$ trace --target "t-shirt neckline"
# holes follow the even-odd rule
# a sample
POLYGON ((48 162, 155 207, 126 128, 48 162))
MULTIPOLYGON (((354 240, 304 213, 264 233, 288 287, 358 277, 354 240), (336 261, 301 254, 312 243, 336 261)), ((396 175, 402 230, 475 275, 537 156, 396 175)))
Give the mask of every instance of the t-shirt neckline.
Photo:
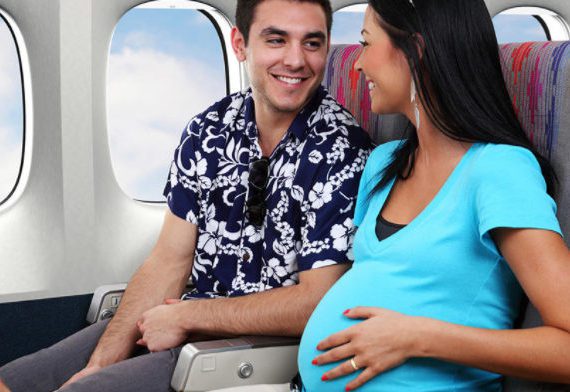
MULTIPOLYGON (((395 233, 383 240, 378 240, 373 229, 374 244, 383 248, 390 246, 395 241, 406 234, 417 226, 419 226, 430 216, 431 212, 439 206, 453 187, 473 153, 479 143, 473 143, 465 153, 434 197, 418 215, 411 221, 395 233)), ((376 217, 383 208, 388 196, 391 191, 396 179, 393 178, 376 198, 376 202, 371 207, 375 213, 371 214, 374 225, 376 217)))

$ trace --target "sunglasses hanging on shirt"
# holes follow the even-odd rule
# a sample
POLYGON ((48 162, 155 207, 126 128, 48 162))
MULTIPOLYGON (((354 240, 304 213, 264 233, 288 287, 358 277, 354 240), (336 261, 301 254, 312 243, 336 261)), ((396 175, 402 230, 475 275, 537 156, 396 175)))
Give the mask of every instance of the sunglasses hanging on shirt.
POLYGON ((246 216, 250 223, 258 227, 262 225, 266 214, 265 195, 266 187, 268 182, 269 168, 269 158, 265 157, 253 161, 250 166, 248 181, 248 199, 246 203, 246 216))

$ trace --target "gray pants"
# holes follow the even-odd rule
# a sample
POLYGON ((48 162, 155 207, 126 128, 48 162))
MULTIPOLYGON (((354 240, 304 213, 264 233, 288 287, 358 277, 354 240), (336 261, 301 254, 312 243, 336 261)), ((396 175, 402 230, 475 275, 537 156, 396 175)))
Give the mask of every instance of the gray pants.
MULTIPOLYGON (((12 392, 51 392, 57 389, 73 375, 84 368, 108 322, 98 322, 50 347, 16 360, 0 368, 0 378, 12 392)), ((170 387, 170 381, 180 352, 180 348, 154 353, 142 352, 132 358, 107 367, 92 375, 84 378, 62 389, 61 392, 129 392, 133 391, 166 392, 173 391, 170 387)))

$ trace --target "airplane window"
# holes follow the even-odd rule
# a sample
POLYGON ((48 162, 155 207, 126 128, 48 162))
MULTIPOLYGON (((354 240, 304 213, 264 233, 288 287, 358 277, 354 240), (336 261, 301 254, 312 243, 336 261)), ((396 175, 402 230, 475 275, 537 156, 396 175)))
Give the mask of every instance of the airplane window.
POLYGON ((13 192, 18 181, 22 165, 22 158, 24 134, 24 126, 22 88, 19 54, 11 27, 1 13, 0 16, 0 103, 0 158, 0 204, 7 200, 13 192))
POLYGON ((536 41, 543 41, 548 40, 546 33, 544 29, 536 18, 531 15, 517 15, 499 14, 493 18, 497 39, 499 43, 536 41))
POLYGON ((111 44, 107 80, 107 104, 109 137, 111 157, 117 181, 125 193, 134 199, 146 201, 164 201, 162 194, 173 154, 185 126, 191 118, 228 93, 225 55, 218 29, 209 13, 213 8, 198 3, 188 2, 175 2, 181 7, 175 8, 171 3, 151 2, 134 8, 124 15, 117 25, 111 44))
POLYGON ((570 29, 564 19, 554 12, 542 8, 534 7, 517 7, 502 12, 493 18, 497 39, 499 43, 536 41, 563 40, 570 40, 570 29))
MULTIPOLYGON (((502 12, 494 17, 493 21, 499 43, 554 40, 570 40, 570 27, 564 19, 554 12, 538 7, 517 7, 502 12)), ((333 44, 348 44, 357 43, 361 38, 360 32, 366 7, 364 3, 343 8, 335 12, 331 36, 333 44)))
POLYGON ((343 8, 337 11, 333 15, 333 24, 331 34, 331 44, 355 44, 361 41, 361 31, 363 23, 366 4, 360 4, 358 5, 354 5, 343 8))

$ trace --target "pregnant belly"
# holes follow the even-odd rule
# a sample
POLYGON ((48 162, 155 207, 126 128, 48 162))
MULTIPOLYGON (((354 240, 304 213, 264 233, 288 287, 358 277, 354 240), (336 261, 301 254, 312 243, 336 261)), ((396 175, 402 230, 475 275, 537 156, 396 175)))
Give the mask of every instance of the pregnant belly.
POLYGON ((371 294, 370 287, 377 287, 377 278, 372 277, 368 274, 362 273, 361 268, 355 266, 336 282, 336 283, 323 298, 311 316, 304 331, 301 341, 298 358, 298 365, 305 388, 309 391, 344 391, 345 386, 356 374, 346 376, 336 380, 324 382, 320 380, 323 374, 338 364, 316 366, 311 363, 314 358, 321 353, 316 347, 320 341, 333 334, 361 322, 361 320, 353 320, 344 316, 343 312, 347 309, 359 306, 379 306, 374 299, 378 294, 375 289, 371 294))
MULTIPOLYGON (((322 299, 310 318, 302 336, 298 358, 299 369, 304 386, 308 392, 344 391, 347 383, 358 375, 360 371, 335 380, 323 382, 320 377, 327 371, 342 362, 326 365, 316 366, 311 363, 314 358, 321 353, 316 347, 320 341, 333 334, 363 321, 349 319, 343 315, 344 310, 358 306, 372 306, 381 307, 409 314, 420 314, 414 312, 416 307, 422 306, 422 302, 415 303, 409 299, 417 295, 403 294, 404 288, 391 286, 386 277, 379 276, 374 265, 356 265, 341 278, 322 299)), ((375 377, 358 390, 361 391, 447 391, 451 390, 490 391, 500 390, 499 375, 431 359, 410 359, 400 366, 375 377)))

